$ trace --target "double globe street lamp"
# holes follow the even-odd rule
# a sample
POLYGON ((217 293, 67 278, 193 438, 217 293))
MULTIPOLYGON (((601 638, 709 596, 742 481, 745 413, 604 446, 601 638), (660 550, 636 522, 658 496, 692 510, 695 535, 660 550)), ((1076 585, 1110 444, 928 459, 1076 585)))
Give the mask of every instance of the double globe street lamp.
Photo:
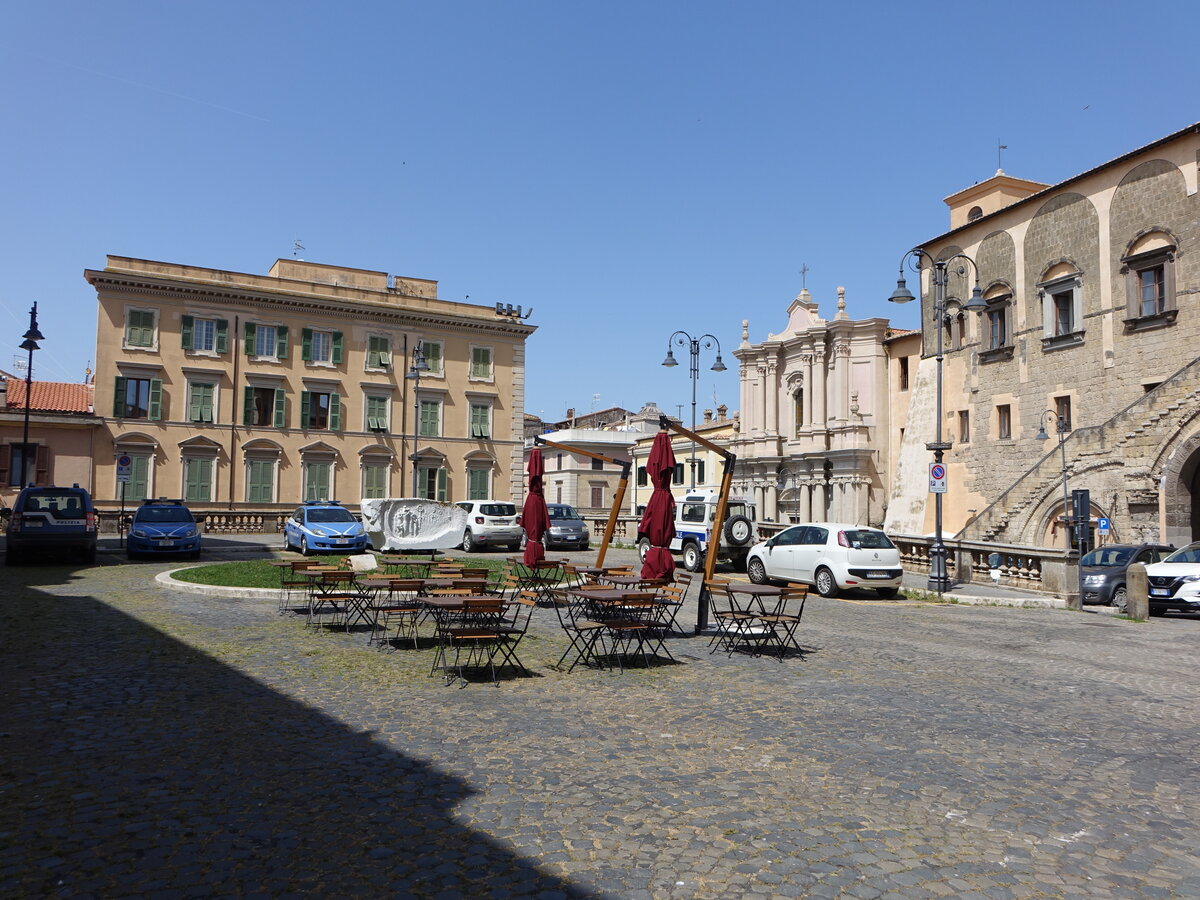
MULTIPOLYGON (((907 252, 901 259, 897 287, 889 298, 892 303, 903 304, 916 299, 907 287, 904 272, 906 263, 911 259, 916 261, 915 271, 919 274, 921 261, 925 259, 932 268, 933 318, 937 334, 936 351, 936 423, 935 441, 926 443, 926 448, 934 453, 934 465, 942 467, 945 451, 952 447, 952 442, 943 440, 943 336, 946 314, 946 289, 951 272, 950 267, 955 261, 962 261, 952 273, 962 277, 966 272, 966 265, 970 265, 975 275, 974 286, 964 310, 979 314, 987 309, 979 284, 979 271, 977 263, 967 255, 958 253, 945 258, 935 258, 920 246, 907 252)), ((930 554, 930 575, 926 586, 940 595, 951 587, 946 565, 947 553, 942 534, 943 508, 942 502, 943 492, 934 492, 935 504, 935 532, 930 554)))
POLYGON ((421 374, 430 370, 424 354, 423 341, 418 340, 412 350, 410 367, 404 378, 414 381, 412 405, 414 429, 412 451, 410 457, 412 464, 412 496, 418 496, 418 466, 419 458, 417 450, 420 432, 420 405, 418 396, 421 374))
MULTIPOLYGON (((688 348, 690 353, 691 401, 691 429, 694 433, 697 425, 696 416, 696 395, 699 372, 699 359, 701 347, 707 349, 716 348, 716 359, 710 371, 723 372, 727 368, 722 361, 720 344, 717 338, 710 334, 704 334, 695 339, 685 331, 680 330, 673 333, 668 340, 668 352, 662 364, 665 368, 679 365, 673 354, 672 344, 688 348)), ((691 445, 691 453, 689 461, 690 475, 689 489, 694 489, 696 485, 696 445, 694 440, 691 445)))

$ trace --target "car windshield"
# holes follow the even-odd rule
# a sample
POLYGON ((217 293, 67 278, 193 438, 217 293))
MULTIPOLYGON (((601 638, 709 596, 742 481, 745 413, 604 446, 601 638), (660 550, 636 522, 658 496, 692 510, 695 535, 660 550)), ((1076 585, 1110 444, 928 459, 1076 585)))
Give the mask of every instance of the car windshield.
POLYGON ((1128 564, 1134 552, 1134 547, 1110 547, 1108 548, 1099 548, 1088 553, 1081 559, 1081 565, 1095 567, 1120 567, 1128 564))
POLYGON ((1170 563, 1200 563, 1200 543, 1196 543, 1180 549, 1176 551, 1166 558, 1163 562, 1170 563))
POLYGON ((894 545, 883 532, 871 530, 850 530, 845 533, 852 547, 858 549, 893 549, 894 545))
POLYGON ((574 508, 567 506, 551 506, 548 510, 550 520, 556 520, 579 519, 580 517, 574 508))
POLYGON ((516 516, 516 507, 512 504, 496 503, 494 504, 482 504, 479 510, 481 514, 488 516, 516 516))
POLYGON ((348 510, 341 508, 318 508, 308 510, 307 518, 310 523, 336 523, 355 522, 354 518, 348 510))
POLYGON ((81 518, 86 514, 79 492, 61 492, 50 490, 27 494, 24 504, 24 512, 44 512, 55 518, 68 519, 81 518))
POLYGON ((164 506, 162 507, 144 507, 139 510, 135 517, 138 522, 145 523, 181 523, 194 521, 192 515, 187 508, 179 506, 164 506))

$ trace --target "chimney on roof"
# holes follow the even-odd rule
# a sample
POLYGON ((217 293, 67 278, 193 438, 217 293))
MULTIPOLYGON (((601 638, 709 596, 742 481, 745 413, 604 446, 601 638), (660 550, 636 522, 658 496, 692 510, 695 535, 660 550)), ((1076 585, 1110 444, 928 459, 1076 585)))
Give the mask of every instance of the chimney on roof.
POLYGON ((728 408, 726 405, 722 404, 717 407, 717 414, 719 420, 725 420, 727 416, 728 408))
POLYGON ((712 422, 713 418, 713 411, 710 409, 705 409, 703 412, 703 422, 708 423, 712 422))

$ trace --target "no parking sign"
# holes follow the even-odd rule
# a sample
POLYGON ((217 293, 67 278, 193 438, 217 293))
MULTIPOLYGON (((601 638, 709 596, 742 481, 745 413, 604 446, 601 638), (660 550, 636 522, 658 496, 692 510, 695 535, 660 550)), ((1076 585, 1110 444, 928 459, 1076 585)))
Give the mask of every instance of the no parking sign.
POLYGON ((944 464, 938 463, 932 463, 929 468, 929 492, 934 493, 947 493, 946 478, 946 470, 944 464))
POLYGON ((131 479, 132 459, 128 454, 122 454, 117 459, 117 483, 128 483, 131 479))

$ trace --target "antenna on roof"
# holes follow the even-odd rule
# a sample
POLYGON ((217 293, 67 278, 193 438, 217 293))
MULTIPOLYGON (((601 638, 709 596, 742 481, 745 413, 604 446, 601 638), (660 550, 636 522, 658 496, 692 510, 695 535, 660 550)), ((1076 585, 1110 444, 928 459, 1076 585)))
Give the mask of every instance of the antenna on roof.
POLYGON ((998 171, 1003 171, 1002 166, 1002 151, 1008 149, 1008 145, 1001 144, 998 138, 998 171))
POLYGON ((85 368, 85 377, 84 384, 90 384, 92 379, 93 372, 91 368, 91 360, 89 360, 88 364, 85 368))
POLYGON ((302 261, 304 260, 298 254, 306 249, 300 239, 295 239, 293 243, 293 257, 302 261))

